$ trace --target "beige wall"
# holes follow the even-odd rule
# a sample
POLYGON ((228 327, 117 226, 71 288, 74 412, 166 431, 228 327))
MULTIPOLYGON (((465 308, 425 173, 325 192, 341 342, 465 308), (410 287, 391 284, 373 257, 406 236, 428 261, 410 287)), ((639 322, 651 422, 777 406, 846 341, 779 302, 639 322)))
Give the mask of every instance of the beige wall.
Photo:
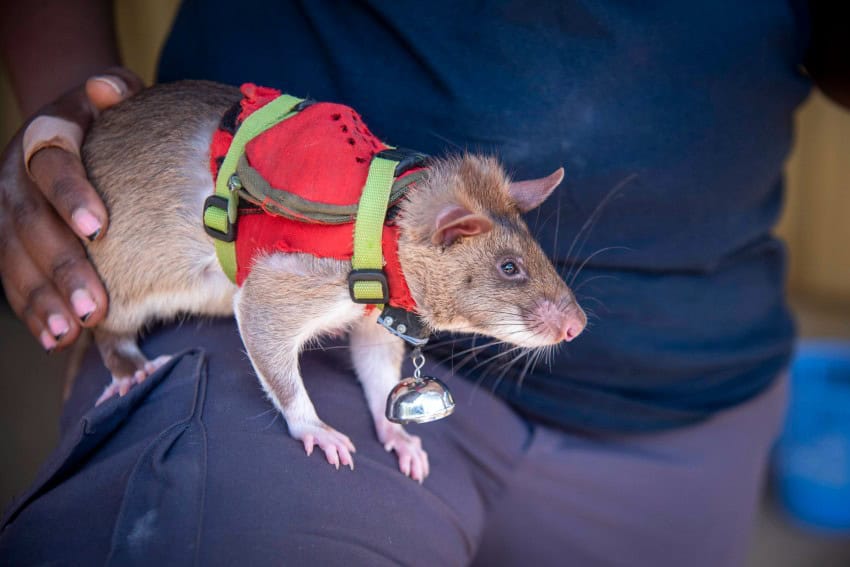
POLYGON ((786 210, 777 232, 787 240, 791 254, 791 267, 789 284, 793 292, 830 302, 850 304, 850 111, 840 108, 816 91, 800 109, 796 117, 797 137, 794 151, 787 164, 788 193, 786 210))
POLYGON ((136 72, 149 84, 153 81, 159 50, 166 37, 176 10, 179 4, 179 0, 122 0, 116 3, 116 24, 121 52, 125 64, 136 72))
MULTIPOLYGON (((777 232, 788 241, 791 254, 790 288, 794 294, 850 307, 850 112, 840 109, 816 92, 798 112, 795 150, 788 163, 788 192, 787 207, 777 232)), ((116 21, 121 49, 125 62, 148 82, 152 81, 159 48, 168 31, 179 0, 123 0, 116 3, 116 21)), ((5 76, 0 68, 0 143, 5 143, 17 126, 18 119, 5 76)))

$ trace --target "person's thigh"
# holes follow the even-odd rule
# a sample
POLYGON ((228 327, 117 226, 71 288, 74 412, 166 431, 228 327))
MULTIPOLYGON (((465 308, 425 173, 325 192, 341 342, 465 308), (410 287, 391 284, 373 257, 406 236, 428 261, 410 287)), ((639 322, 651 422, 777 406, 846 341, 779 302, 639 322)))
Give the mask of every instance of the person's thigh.
POLYGON ((715 567, 744 564, 768 452, 778 432, 785 410, 787 379, 782 377, 766 392, 739 407, 721 413, 704 423, 665 433, 627 436, 585 437, 538 428, 526 458, 515 473, 503 498, 492 509, 475 565, 550 565, 654 567, 683 565, 715 567))
POLYGON ((458 400, 457 413, 444 421, 409 428, 421 436, 430 457, 431 475, 422 486, 400 474, 394 454, 386 453, 377 441, 360 387, 352 374, 347 347, 305 353, 301 360, 305 382, 321 417, 351 438, 357 447, 354 470, 335 470, 317 450, 308 458, 301 444, 288 436, 284 421, 264 398, 231 321, 215 321, 156 331, 142 347, 151 355, 188 350, 123 398, 91 408, 109 378, 96 356, 89 356, 66 409, 64 439, 32 490, 11 510, 0 538, 0 555, 15 564, 161 564, 424 565, 461 565, 470 562, 483 528, 487 499, 501 489, 501 480, 516 463, 530 435, 527 427, 507 406, 481 391, 470 401, 471 385, 446 377, 458 400))

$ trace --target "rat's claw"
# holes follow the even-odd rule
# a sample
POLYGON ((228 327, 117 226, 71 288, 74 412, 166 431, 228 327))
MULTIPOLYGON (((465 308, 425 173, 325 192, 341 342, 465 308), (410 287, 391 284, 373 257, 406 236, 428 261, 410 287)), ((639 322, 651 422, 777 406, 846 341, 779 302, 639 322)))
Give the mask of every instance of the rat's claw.
POLYGON ((340 463, 339 451, 345 447, 337 442, 339 441, 330 437, 324 439, 320 438, 318 442, 325 454, 328 463, 334 466, 338 471, 340 463))
POLYGON ((404 475, 409 477, 411 476, 412 460, 412 455, 406 454, 399 457, 399 466, 401 471, 404 475))
POLYGON ((339 471, 339 456, 337 453, 337 448, 333 445, 322 439, 319 439, 319 446, 325 454, 325 459, 339 471))
POLYGON ((128 379, 123 379, 119 386, 119 396, 124 397, 130 389, 137 380, 137 379, 134 375, 134 378, 128 379))
POLYGON ((306 434, 303 440, 303 444, 305 448, 306 453, 309 457, 311 455, 314 449, 315 445, 315 441, 313 436, 309 434, 306 434))
POLYGON ((95 406, 98 406, 109 399, 117 395, 121 396, 125 395, 134 384, 135 380, 132 378, 117 378, 113 377, 112 382, 106 387, 101 395, 95 402, 95 406))
POLYGON ((328 463, 339 469, 340 465, 350 467, 353 471, 353 459, 352 455, 355 451, 354 445, 347 436, 321 422, 315 423, 309 422, 305 424, 293 423, 288 424, 292 436, 301 440, 308 455, 311 455, 316 444, 322 450, 328 463))
POLYGON ((331 434, 331 437, 338 449, 343 449, 351 453, 356 452, 355 446, 348 436, 327 426, 331 434))
POLYGON ((411 463, 411 473, 410 478, 419 482, 419 484, 422 484, 427 473, 425 471, 425 464, 423 459, 421 455, 419 455, 419 458, 412 458, 411 463))
POLYGON ((376 424, 376 430, 385 450, 393 451, 397 454, 400 471, 405 475, 421 483, 428 476, 430 469, 427 453, 422 448, 421 438, 408 434, 400 425, 391 423, 382 417, 376 424))
POLYGON ((102 403, 114 396, 118 391, 118 383, 114 382, 106 387, 103 392, 97 400, 94 406, 98 406, 102 403))
POLYGON ((139 382, 143 381, 146 377, 151 375, 155 372, 172 358, 171 355, 162 355, 151 361, 145 362, 143 375, 139 381, 139 382))
POLYGON ((347 447, 339 447, 338 450, 340 458, 340 463, 344 466, 349 466, 350 470, 354 470, 353 459, 347 447))

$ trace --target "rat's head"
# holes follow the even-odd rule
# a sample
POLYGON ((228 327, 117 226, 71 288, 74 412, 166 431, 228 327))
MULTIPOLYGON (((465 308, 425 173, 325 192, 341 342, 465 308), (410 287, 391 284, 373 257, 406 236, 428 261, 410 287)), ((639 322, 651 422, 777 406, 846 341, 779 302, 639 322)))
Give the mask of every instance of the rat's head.
POLYGON ((399 219, 401 230, 399 255, 411 291, 418 304, 420 315, 436 330, 460 330, 485 334, 504 341, 526 347, 539 347, 572 340, 585 328, 586 317, 575 298, 530 233, 520 215, 539 206, 563 180, 563 168, 544 178, 512 183, 494 158, 466 155, 461 157, 436 160, 429 166, 427 179, 409 195, 399 219))

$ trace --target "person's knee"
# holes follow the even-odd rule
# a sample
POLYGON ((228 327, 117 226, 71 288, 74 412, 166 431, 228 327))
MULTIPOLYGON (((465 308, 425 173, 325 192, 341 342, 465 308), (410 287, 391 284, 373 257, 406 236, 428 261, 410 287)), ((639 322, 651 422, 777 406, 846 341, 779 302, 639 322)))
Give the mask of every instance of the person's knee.
POLYGON ((356 565, 402 564, 407 565, 457 565, 470 563, 484 514, 471 485, 462 491, 471 501, 456 501, 451 494, 457 487, 448 487, 455 481, 463 483, 462 479, 438 476, 419 485, 397 471, 394 462, 378 462, 361 453, 355 470, 336 470, 318 458, 292 452, 292 459, 279 467, 273 466, 232 484, 231 489, 207 494, 204 517, 204 554, 214 562, 226 558, 244 562, 246 555, 257 554, 255 565, 275 557, 287 564, 356 565))

